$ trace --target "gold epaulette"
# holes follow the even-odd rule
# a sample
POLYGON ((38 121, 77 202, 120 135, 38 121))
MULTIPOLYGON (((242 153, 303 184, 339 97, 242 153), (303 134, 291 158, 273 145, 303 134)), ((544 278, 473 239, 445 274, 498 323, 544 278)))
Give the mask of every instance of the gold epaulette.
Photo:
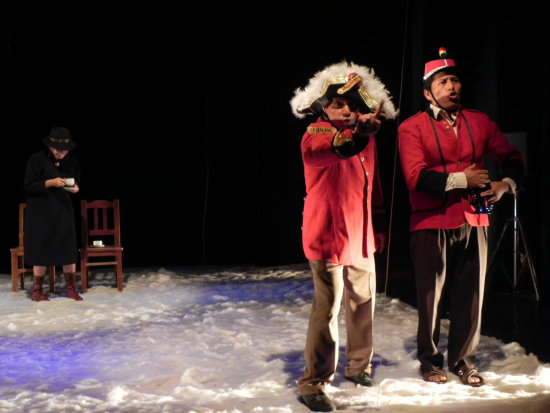
POLYGON ((337 132, 337 130, 336 128, 324 127, 320 127, 310 126, 307 128, 307 132, 310 134, 324 133, 327 134, 333 134, 337 132))

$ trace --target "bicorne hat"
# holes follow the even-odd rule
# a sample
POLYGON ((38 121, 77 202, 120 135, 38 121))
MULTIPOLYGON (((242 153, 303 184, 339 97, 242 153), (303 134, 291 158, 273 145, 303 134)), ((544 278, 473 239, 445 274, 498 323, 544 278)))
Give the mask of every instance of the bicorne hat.
POLYGON ((344 61, 329 66, 315 74, 309 81, 308 85, 304 88, 298 88, 294 91, 294 95, 290 102, 293 114, 299 118, 303 118, 307 115, 322 115, 322 108, 328 104, 334 97, 341 97, 349 99, 357 104, 361 113, 375 112, 382 102, 382 112, 390 119, 394 119, 397 115, 397 111, 385 86, 374 73, 373 69, 344 61))
POLYGON ((67 128, 61 127, 52 127, 48 135, 43 139, 43 142, 46 146, 60 150, 70 150, 75 148, 76 144, 72 141, 72 137, 70 132, 67 128))

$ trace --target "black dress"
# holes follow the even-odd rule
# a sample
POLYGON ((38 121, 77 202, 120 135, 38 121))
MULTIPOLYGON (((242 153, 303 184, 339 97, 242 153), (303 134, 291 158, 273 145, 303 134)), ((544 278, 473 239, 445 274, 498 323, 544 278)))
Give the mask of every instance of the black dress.
POLYGON ((24 241, 25 249, 25 264, 32 266, 47 266, 54 265, 58 266, 72 264, 77 262, 77 240, 72 200, 69 192, 62 188, 54 187, 45 189, 45 180, 60 177, 74 177, 77 185, 80 181, 80 168, 77 158, 69 152, 62 160, 56 160, 47 148, 30 156, 26 166, 24 184, 26 196, 27 207, 25 215, 24 241))

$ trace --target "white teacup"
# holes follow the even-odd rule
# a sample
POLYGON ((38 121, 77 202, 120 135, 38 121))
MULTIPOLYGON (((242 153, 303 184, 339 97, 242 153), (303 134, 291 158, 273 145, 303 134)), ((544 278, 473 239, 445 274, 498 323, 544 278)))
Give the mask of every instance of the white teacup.
POLYGON ((65 182, 65 186, 70 187, 74 186, 75 184, 75 179, 73 178, 66 178, 65 182))
POLYGON ((102 247, 103 245, 103 241, 101 240, 93 240, 93 246, 96 247, 102 247))

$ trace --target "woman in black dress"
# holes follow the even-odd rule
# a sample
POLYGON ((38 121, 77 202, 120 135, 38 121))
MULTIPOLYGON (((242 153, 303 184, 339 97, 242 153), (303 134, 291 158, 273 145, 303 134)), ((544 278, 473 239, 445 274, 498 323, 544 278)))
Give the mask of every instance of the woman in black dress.
POLYGON ((24 185, 27 201, 24 242, 25 248, 25 263, 33 267, 34 283, 31 297, 33 301, 49 300, 42 292, 43 280, 47 266, 62 266, 67 288, 67 297, 77 300, 82 300, 75 289, 75 278, 77 255, 77 239, 72 201, 70 195, 79 192, 80 170, 78 160, 70 151, 76 147, 69 130, 63 127, 54 127, 44 139, 45 149, 31 155, 26 166, 24 185))

